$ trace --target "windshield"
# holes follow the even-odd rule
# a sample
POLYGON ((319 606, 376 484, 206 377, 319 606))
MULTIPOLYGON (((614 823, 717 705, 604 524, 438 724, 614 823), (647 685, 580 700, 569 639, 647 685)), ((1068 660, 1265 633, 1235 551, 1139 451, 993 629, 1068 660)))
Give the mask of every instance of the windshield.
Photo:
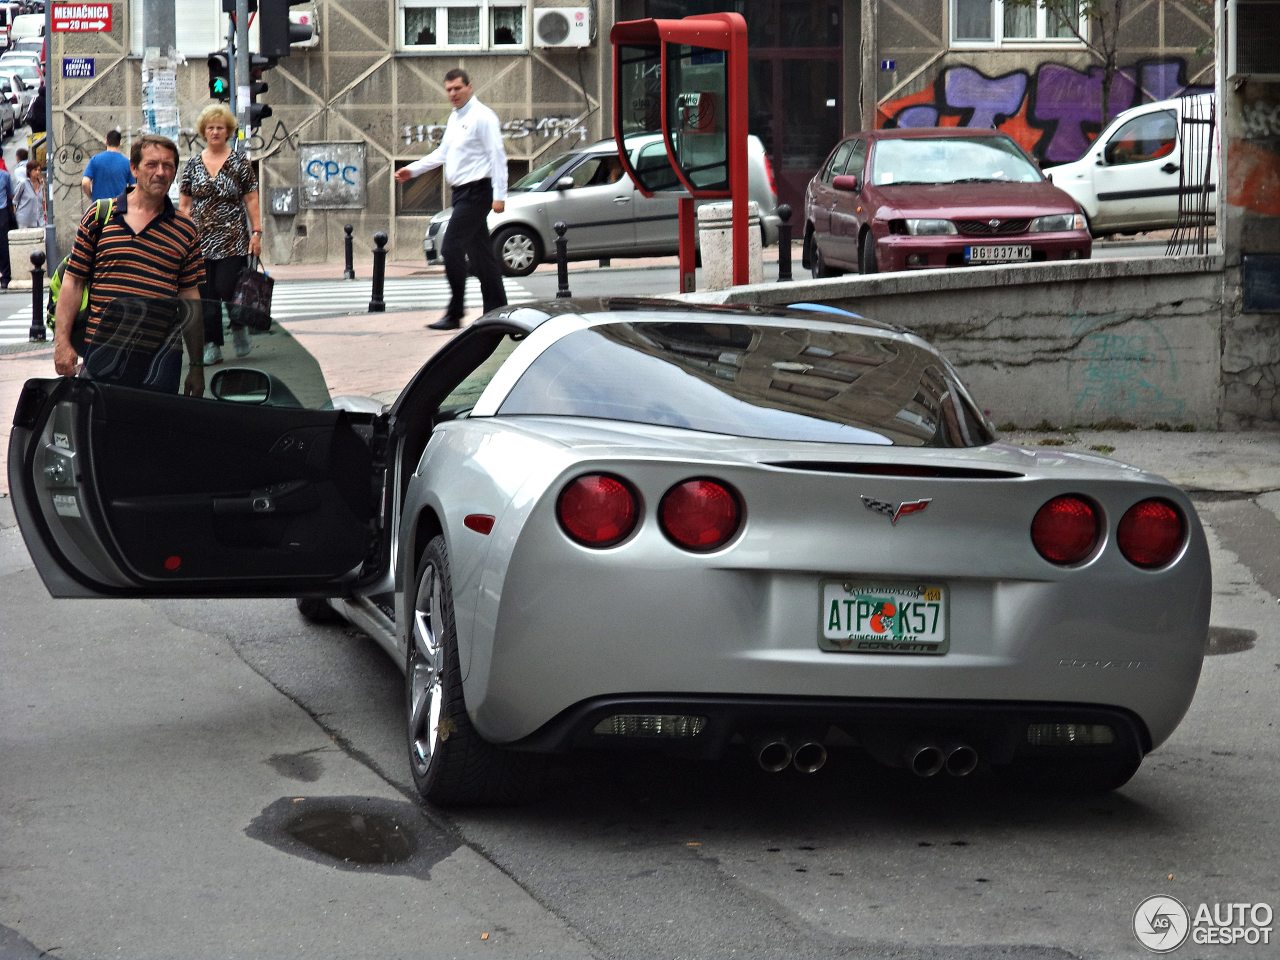
POLYGON ((531 364, 498 410, 499 415, 544 415, 589 417, 764 439, 862 444, 951 447, 980 445, 993 439, 949 366, 931 351, 900 338, 858 330, 835 330, 723 322, 618 322, 571 333, 552 345, 531 364))
POLYGON ((564 153, 559 155, 535 168, 509 188, 507 192, 529 192, 541 188, 545 182, 576 155, 571 153, 564 153))
POLYGON ((1033 183, 1043 181, 1042 173, 1011 139, 1003 137, 964 138, 958 137, 923 138, 882 140, 876 143, 872 157, 870 179, 874 185, 941 184, 976 181, 1033 183))

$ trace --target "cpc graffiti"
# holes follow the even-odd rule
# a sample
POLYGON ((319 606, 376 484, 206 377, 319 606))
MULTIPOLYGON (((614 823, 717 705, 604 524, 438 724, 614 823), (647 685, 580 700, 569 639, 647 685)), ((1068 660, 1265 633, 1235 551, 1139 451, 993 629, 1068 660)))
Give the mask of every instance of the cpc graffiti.
POLYGON ((354 176, 360 171, 358 166, 325 158, 315 158, 306 163, 305 170, 308 177, 328 183, 337 178, 348 185, 359 186, 358 180, 354 176))

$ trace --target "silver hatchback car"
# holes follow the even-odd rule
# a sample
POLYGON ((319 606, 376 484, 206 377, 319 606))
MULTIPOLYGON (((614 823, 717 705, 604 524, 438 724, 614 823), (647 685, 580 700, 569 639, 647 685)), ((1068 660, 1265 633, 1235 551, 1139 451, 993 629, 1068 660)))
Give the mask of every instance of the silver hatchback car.
MULTIPOLYGON (((579 260, 613 256, 671 255, 678 251, 677 227, 679 190, 675 175, 670 173, 670 186, 652 197, 645 197, 625 173, 614 140, 607 139, 560 154, 537 167, 510 187, 503 214, 490 213, 488 223, 495 253, 507 276, 527 276, 541 263, 555 260, 555 222, 564 221, 568 226, 568 259, 579 260)), ((762 241, 766 246, 777 241, 776 188, 763 144, 753 135, 748 138, 749 195, 761 212, 762 241)), ((648 134, 627 139, 630 160, 637 170, 667 169, 668 162, 661 134, 648 134)), ((453 211, 448 207, 431 218, 424 239, 423 250, 428 264, 441 263, 442 240, 453 211)))

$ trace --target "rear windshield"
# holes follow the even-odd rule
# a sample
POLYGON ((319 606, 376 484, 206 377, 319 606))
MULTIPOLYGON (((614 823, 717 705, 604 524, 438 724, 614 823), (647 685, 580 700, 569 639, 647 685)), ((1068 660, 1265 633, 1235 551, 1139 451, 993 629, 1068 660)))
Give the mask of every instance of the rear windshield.
POLYGON ((955 447, 978 446, 994 439, 949 365, 932 352, 900 338, 851 329, 847 331, 724 322, 649 322, 615 322, 568 334, 543 352, 522 376, 498 410, 499 415, 576 416, 640 423, 752 438, 854 444, 955 447))

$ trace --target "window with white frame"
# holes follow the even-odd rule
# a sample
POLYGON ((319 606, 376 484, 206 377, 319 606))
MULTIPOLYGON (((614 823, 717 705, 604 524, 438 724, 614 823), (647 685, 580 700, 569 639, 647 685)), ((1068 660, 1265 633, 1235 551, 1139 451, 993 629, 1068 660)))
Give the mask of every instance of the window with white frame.
POLYGON ((401 49, 408 51, 422 51, 442 49, 465 49, 486 50, 523 49, 528 47, 526 3, 507 0, 398 0, 398 23, 401 49))
POLYGON ((1087 22, 1081 12, 1081 0, 1071 0, 1067 3, 1053 3, 1053 9, 1046 9, 1042 4, 1016 5, 999 0, 951 0, 951 41, 953 47, 984 47, 1033 43, 1080 43, 1071 28, 1056 11, 1063 10, 1083 37, 1087 35, 1087 22))

